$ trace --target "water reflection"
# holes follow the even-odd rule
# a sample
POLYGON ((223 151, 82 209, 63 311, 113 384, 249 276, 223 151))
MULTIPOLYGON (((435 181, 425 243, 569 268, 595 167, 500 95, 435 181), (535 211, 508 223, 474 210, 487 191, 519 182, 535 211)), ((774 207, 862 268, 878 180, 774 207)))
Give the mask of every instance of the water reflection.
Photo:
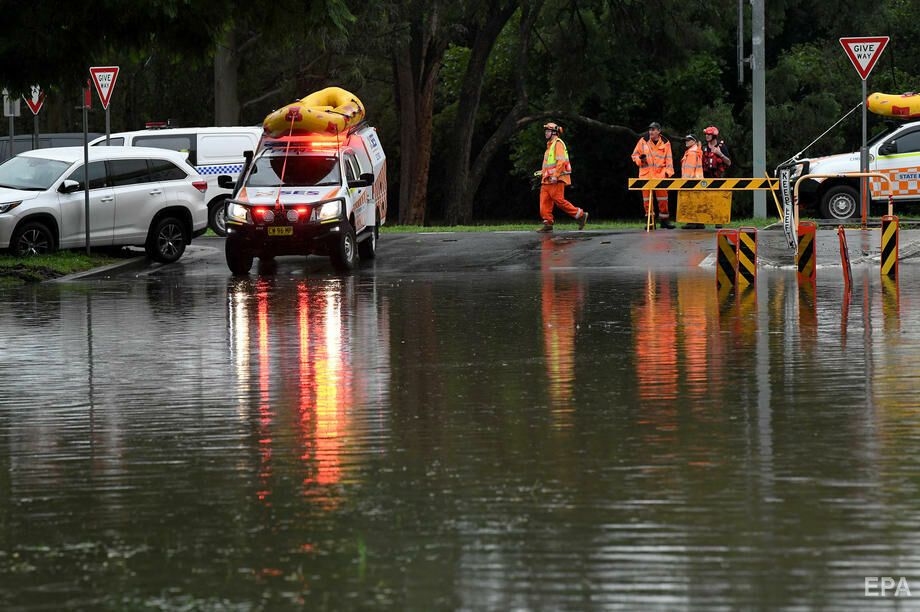
POLYGON ((559 268, 571 268, 573 263, 568 251, 574 243, 570 241, 557 241, 546 237, 541 244, 541 306, 544 352, 554 426, 562 428, 570 426, 574 406, 573 389, 575 377, 575 339, 584 296, 583 280, 577 273, 559 268))
POLYGON ((349 476, 343 472, 343 459, 352 451, 344 441, 354 435, 353 411, 360 402, 364 423, 378 421, 376 412, 386 406, 389 374, 389 341, 386 307, 380 308, 374 287, 357 287, 354 277, 320 282, 301 280, 293 286, 277 285, 275 279, 261 277, 254 281, 232 282, 228 289, 228 312, 231 343, 230 349, 240 387, 245 389, 254 373, 257 378, 257 394, 241 394, 241 416, 245 419, 256 399, 259 458, 259 500, 270 506, 276 481, 289 475, 276 473, 275 464, 288 453, 295 453, 301 464, 301 494, 310 496, 330 508, 338 503, 336 486, 349 476))
POLYGON ((802 292, 793 274, 766 273, 754 292, 718 294, 711 273, 572 270, 574 247, 562 239, 542 242, 539 272, 398 278, 312 278, 281 263, 273 277, 183 279, 175 287, 116 282, 43 288, 10 295, 0 325, 0 609, 293 608, 458 609, 670 609, 861 608, 864 574, 920 574, 920 422, 917 398, 920 346, 917 309, 920 285, 906 266, 897 285, 886 285, 875 270, 857 270, 849 304, 841 284, 827 279, 802 292))

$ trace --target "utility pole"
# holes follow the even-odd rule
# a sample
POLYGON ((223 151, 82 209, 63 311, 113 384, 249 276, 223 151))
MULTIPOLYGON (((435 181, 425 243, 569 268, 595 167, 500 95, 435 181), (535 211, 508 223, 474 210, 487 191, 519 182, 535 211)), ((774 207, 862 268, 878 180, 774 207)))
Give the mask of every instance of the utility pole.
MULTIPOLYGON (((766 177, 765 110, 765 17, 764 0, 751 0, 752 8, 752 90, 753 114, 752 118, 753 126, 753 174, 755 178, 766 177)), ((766 193, 762 191, 754 191, 754 218, 765 218, 767 213, 766 200, 766 193)))

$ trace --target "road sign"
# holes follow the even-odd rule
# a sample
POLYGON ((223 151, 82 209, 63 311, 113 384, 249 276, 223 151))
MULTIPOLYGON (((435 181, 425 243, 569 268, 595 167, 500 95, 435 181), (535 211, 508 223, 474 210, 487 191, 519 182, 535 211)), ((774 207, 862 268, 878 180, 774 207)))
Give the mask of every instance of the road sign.
POLYGON ((881 37, 846 37, 838 39, 858 73, 863 80, 866 80, 889 41, 889 37, 885 36, 881 37))
POLYGON ((20 117, 20 101, 18 97, 11 97, 6 89, 2 89, 3 101, 3 106, 4 116, 9 117, 20 117))
POLYGON ((102 105, 104 109, 108 108, 112 93, 119 71, 119 66, 107 66, 103 67, 90 67, 91 76, 102 105))
POLYGON ((40 111, 44 103, 46 95, 38 85, 31 86, 31 97, 22 96, 33 115, 37 115, 40 111))

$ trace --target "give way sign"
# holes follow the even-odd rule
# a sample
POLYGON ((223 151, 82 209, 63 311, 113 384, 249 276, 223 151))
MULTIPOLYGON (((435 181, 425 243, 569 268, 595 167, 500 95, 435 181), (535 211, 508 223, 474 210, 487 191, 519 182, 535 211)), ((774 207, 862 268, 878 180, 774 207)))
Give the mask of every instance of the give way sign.
POLYGON ((44 103, 46 95, 37 84, 36 85, 31 86, 31 97, 23 96, 23 98, 34 116, 39 113, 44 103))
POLYGON ((840 42, 852 63, 862 79, 866 80, 889 41, 889 37, 884 36, 882 37, 846 37, 838 39, 840 42))
POLYGON ((95 88, 99 96, 103 108, 107 109, 110 101, 112 92, 119 72, 119 66, 105 66, 103 67, 91 67, 90 71, 95 88))

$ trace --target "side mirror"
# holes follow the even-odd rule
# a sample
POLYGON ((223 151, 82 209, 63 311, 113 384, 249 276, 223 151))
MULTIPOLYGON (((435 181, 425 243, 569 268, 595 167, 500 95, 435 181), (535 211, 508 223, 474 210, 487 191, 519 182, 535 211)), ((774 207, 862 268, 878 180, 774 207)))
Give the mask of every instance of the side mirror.
POLYGON ((360 175, 359 179, 366 182, 372 185, 375 179, 373 173, 364 173, 360 175))
POLYGON ((59 188, 60 193, 68 194, 76 192, 79 188, 79 184, 77 181, 69 179, 65 179, 59 188))
POLYGON ((879 150, 879 154, 884 155, 888 155, 894 153, 896 150, 896 144, 893 140, 885 143, 881 146, 879 150))
POLYGON ((226 189, 235 189, 236 185, 231 176, 227 175, 219 175, 217 180, 219 187, 226 189))
POLYGON ((363 188, 368 187, 372 184, 369 181, 361 179, 348 182, 348 186, 351 190, 351 188, 363 188))

